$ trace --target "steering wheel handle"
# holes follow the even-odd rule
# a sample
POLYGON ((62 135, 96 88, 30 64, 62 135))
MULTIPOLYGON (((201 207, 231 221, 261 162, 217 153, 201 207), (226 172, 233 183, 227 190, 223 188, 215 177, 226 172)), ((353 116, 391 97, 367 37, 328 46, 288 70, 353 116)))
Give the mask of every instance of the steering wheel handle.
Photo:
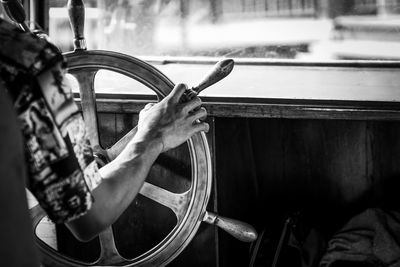
POLYGON ((84 36, 85 14, 85 8, 83 0, 68 0, 67 7, 70 20, 71 27, 73 32, 74 38, 73 42, 75 51, 80 50, 86 50, 87 48, 86 41, 84 36))

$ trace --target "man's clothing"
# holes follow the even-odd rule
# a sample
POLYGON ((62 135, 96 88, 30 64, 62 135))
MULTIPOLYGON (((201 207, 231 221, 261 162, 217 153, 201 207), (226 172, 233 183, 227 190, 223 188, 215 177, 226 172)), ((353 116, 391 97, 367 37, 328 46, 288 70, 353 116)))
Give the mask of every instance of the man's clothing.
POLYGON ((2 84, 0 82, 0 208, 1 212, 0 221, 0 266, 5 266, 30 267, 39 266, 33 239, 32 230, 32 224, 27 211, 28 208, 25 191, 25 181, 26 175, 24 159, 23 141, 21 132, 19 128, 18 122, 10 100, 5 91, 2 84))
POLYGON ((75 219, 85 213, 91 206, 93 199, 90 192, 99 184, 101 180, 86 133, 82 116, 74 102, 72 93, 68 82, 65 76, 66 68, 66 62, 57 48, 52 44, 29 33, 23 33, 4 20, 0 20, 0 80, 4 85, 13 102, 24 140, 26 162, 28 173, 27 186, 47 213, 50 219, 57 223, 60 223, 75 219))

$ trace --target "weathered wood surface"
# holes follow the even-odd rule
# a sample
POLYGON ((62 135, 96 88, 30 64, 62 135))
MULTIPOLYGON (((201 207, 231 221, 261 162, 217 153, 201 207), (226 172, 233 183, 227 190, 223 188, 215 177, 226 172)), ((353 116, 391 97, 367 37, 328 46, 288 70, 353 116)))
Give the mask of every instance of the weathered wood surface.
MULTIPOLYGON (((209 116, 218 117, 264 118, 314 119, 325 119, 329 120, 333 119, 348 120, 377 120, 400 121, 400 102, 370 102, 348 101, 326 101, 267 99, 242 99, 210 98, 202 97, 204 105, 208 112, 209 116)), ((119 96, 123 99, 98 99, 97 107, 100 112, 137 113, 149 102, 155 101, 150 99, 137 100, 129 99, 125 96, 119 96)))

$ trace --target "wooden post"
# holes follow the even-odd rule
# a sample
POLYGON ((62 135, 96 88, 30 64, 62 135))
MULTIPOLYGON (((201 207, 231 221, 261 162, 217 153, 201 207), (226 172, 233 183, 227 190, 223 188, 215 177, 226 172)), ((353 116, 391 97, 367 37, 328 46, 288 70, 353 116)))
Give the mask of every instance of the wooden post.
POLYGON ((31 12, 29 13, 33 15, 33 17, 29 19, 41 27, 45 33, 49 34, 49 0, 36 1, 32 0, 30 2, 31 12))
POLYGON ((24 0, 23 3, 24 8, 27 15, 27 19, 29 22, 29 27, 33 30, 37 29, 38 24, 43 31, 44 32, 48 34, 49 32, 49 2, 46 0, 41 1, 29 0, 24 0))

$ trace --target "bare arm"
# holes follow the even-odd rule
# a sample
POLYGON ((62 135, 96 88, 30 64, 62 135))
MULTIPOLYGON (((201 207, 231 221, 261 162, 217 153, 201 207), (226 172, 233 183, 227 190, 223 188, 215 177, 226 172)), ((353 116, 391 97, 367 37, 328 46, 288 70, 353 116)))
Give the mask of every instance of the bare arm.
POLYGON ((201 100, 197 97, 186 103, 178 103, 186 88, 185 85, 180 84, 175 87, 171 94, 160 102, 154 105, 149 105, 140 113, 138 127, 138 131, 135 136, 117 158, 99 170, 103 180, 102 182, 92 193, 95 199, 92 208, 83 216, 66 224, 72 233, 80 240, 85 241, 92 239, 115 221, 134 199, 138 193, 146 178, 151 167, 159 154, 183 143, 194 134, 201 131, 208 131, 209 127, 208 123, 196 123, 197 120, 206 116, 205 108, 197 109, 201 104, 201 100))

